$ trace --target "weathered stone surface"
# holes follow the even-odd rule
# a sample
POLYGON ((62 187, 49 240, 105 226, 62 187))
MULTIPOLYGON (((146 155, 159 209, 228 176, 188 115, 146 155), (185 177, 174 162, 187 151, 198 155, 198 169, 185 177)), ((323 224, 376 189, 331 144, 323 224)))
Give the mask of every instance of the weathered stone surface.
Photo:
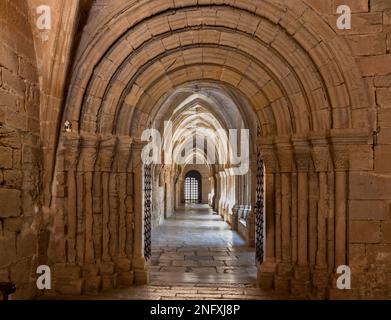
POLYGON ((386 9, 391 9, 391 3, 387 0, 370 0, 371 11, 383 11, 386 9))
POLYGON ((391 147, 386 145, 381 145, 383 146, 376 147, 375 158, 375 171, 379 173, 385 173, 387 174, 391 172, 391 169, 389 161, 389 157, 391 157, 391 147))
POLYGON ((364 76, 379 76, 388 75, 391 71, 391 54, 386 54, 384 55, 372 56, 359 59, 359 64, 363 73, 364 76))
POLYGON ((381 55, 386 53, 387 49, 386 36, 385 34, 376 34, 372 35, 356 35, 347 37, 348 42, 353 51, 354 54, 358 56, 381 55))
POLYGON ((15 260, 16 256, 16 238, 14 233, 6 232, 4 234, 0 234, 0 268, 7 266, 10 264, 15 260))
POLYGON ((78 282, 72 280, 76 280, 80 279, 81 275, 81 269, 79 266, 75 266, 62 264, 56 264, 53 268, 53 277, 57 279, 61 282, 65 282, 69 280, 69 282, 73 282, 74 285, 77 285, 78 282))
POLYGON ((4 270, 0 270, 0 282, 9 282, 9 273, 7 269, 2 269, 4 270))
POLYGON ((389 145, 391 142, 391 127, 383 127, 378 134, 378 141, 379 145, 389 145))
POLYGON ((10 280, 17 284, 25 284, 29 282, 30 280, 30 276, 32 273, 32 263, 31 259, 26 258, 28 259, 25 259, 19 260, 11 265, 10 270, 10 280))
POLYGON ((349 247, 349 258, 350 264, 355 266, 362 267, 366 267, 368 263, 368 260, 366 254, 365 245, 363 244, 350 244, 349 247))
POLYGON ((54 282, 53 290, 61 294, 70 295, 81 295, 83 291, 84 287, 84 280, 80 279, 80 280, 59 281, 54 282))
POLYGON ((384 201, 379 201, 375 200, 371 201, 369 200, 351 200, 349 203, 349 219, 354 220, 385 220, 387 217, 386 206, 384 201))
POLYGON ((369 10, 369 2, 366 0, 334 0, 335 10, 338 6, 343 5, 348 5, 353 13, 362 12, 368 12, 369 10))
POLYGON ((85 278, 85 280, 84 289, 85 293, 98 293, 101 289, 102 282, 102 278, 100 276, 96 276, 94 277, 89 277, 85 278))
POLYGON ((360 173, 352 172, 350 175, 350 199, 355 200, 373 199, 374 200, 391 199, 391 176, 386 174, 360 173))
POLYGON ((12 168, 12 149, 3 147, 0 146, 0 168, 3 169, 8 169, 12 168))
POLYGON ((375 87, 391 87, 391 75, 386 75, 384 76, 379 76, 374 78, 374 83, 375 87))
POLYGON ((113 274, 115 275, 103 275, 102 278, 102 291, 106 291, 111 290, 117 287, 117 274, 113 274))
POLYGON ((82 275, 83 273, 83 277, 88 277, 93 278, 99 275, 99 266, 94 264, 88 264, 90 265, 85 265, 83 266, 83 270, 82 275))
POLYGON ((131 267, 131 261, 128 259, 122 258, 124 259, 119 259, 115 261, 115 269, 117 273, 129 271, 131 267))
POLYGON ((382 32, 382 27, 383 17, 382 12, 372 12, 368 13, 352 13, 352 28, 348 29, 340 30, 336 28, 337 24, 336 23, 339 16, 335 15, 330 17, 330 22, 337 32, 342 35, 365 34, 374 34, 382 32))
MULTIPOLYGON (((380 88, 376 90, 376 94, 377 100, 378 105, 382 107, 387 108, 391 107, 391 88, 380 88)), ((387 84, 386 82, 385 84, 387 84)))
POLYGON ((376 221, 350 221, 349 223, 350 243, 379 243, 381 240, 381 226, 380 222, 376 221))
POLYGON ((38 241, 37 236, 30 231, 28 231, 22 233, 18 235, 17 240, 17 249, 18 257, 23 258, 27 257, 31 257, 37 254, 37 247, 38 241))
POLYGON ((133 271, 130 271, 126 272, 122 272, 118 274, 117 283, 118 281, 118 287, 123 288, 128 288, 133 285, 134 281, 134 275, 133 271))
POLYGON ((306 3, 313 8, 318 12, 324 14, 331 14, 332 12, 332 1, 330 0, 321 1, 313 0, 304 0, 305 4, 306 3))
POLYGON ((114 274, 115 266, 115 264, 111 262, 103 262, 100 267, 101 274, 108 274, 110 275, 114 274))
POLYGON ((369 263, 376 264, 387 265, 388 267, 391 263, 391 245, 387 244, 383 245, 380 244, 378 245, 372 244, 374 245, 369 245, 366 247, 368 259, 369 263))
POLYGON ((382 223, 382 242, 386 244, 391 244, 391 222, 389 221, 382 223))
POLYGON ((15 217, 19 216, 21 213, 21 192, 18 190, 0 188, 0 218, 15 217))

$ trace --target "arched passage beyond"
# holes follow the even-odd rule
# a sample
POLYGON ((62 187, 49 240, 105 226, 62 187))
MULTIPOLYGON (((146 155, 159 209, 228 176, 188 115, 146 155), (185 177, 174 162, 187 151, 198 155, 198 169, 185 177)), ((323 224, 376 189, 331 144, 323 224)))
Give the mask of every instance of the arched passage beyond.
POLYGON ((184 200, 186 204, 198 204, 202 202, 202 178, 199 172, 194 170, 189 172, 188 172, 185 177, 185 184, 183 192, 184 192, 184 200))
MULTIPOLYGON (((106 286, 111 286, 116 278, 121 285, 148 282, 148 260, 145 254, 145 240, 148 236, 148 212, 151 201, 147 180, 152 178, 141 161, 141 153, 145 144, 140 139, 144 129, 153 128, 162 133, 165 121, 170 116, 177 120, 176 108, 183 103, 183 109, 194 108, 194 101, 209 110, 223 128, 248 128, 250 132, 250 179, 235 182, 237 189, 225 190, 236 195, 220 198, 225 184, 216 182, 215 207, 231 220, 235 204, 227 200, 241 197, 251 209, 250 216, 267 232, 261 235, 263 253, 259 255, 259 281, 262 286, 305 294, 313 293, 323 297, 329 293, 336 266, 347 263, 347 186, 350 172, 361 168, 362 164, 355 161, 356 155, 371 156, 367 94, 354 59, 344 41, 311 9, 301 1, 212 1, 202 4, 195 0, 180 4, 176 1, 144 1, 122 3, 97 21, 78 49, 63 118, 73 124, 73 132, 62 132, 59 141, 53 187, 54 198, 55 226, 60 231, 52 243, 52 259, 64 272, 87 273, 93 265, 106 286), (245 185, 251 185, 251 191, 240 195, 245 185), (263 185, 266 191, 264 199, 260 199, 263 185), (217 106, 222 106, 227 109, 223 113, 217 106)), ((217 165, 213 174, 222 181, 234 180, 227 167, 217 165)), ((179 176, 178 172, 167 166, 159 174, 164 182, 179 176)), ((78 280, 92 290, 99 290, 102 284, 82 275, 78 280)), ((205 127, 216 124, 194 117, 205 127)))

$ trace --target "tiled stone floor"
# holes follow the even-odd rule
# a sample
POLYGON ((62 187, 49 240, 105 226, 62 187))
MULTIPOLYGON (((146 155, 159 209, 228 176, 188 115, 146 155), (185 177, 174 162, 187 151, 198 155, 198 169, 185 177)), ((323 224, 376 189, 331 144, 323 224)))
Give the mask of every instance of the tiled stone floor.
POLYGON ((151 262, 151 283, 147 285, 115 290, 89 296, 85 295, 81 297, 53 297, 47 296, 45 299, 117 300, 248 300, 292 299, 291 296, 278 295, 273 292, 263 290, 256 287, 256 278, 255 255, 254 250, 246 247, 245 241, 222 220, 218 215, 214 215, 209 208, 204 206, 191 208, 177 212, 160 226, 154 230, 152 239, 153 251, 151 262))
POLYGON ((253 285, 234 284, 218 285, 214 284, 212 285, 183 283, 185 284, 172 286, 156 285, 138 286, 127 289, 115 290, 102 293, 93 296, 73 297, 63 297, 60 299, 105 300, 281 300, 290 300, 294 299, 292 296, 277 294, 273 292, 261 290, 253 285))
POLYGON ((255 252, 246 246, 245 241, 222 220, 220 216, 216 215, 206 206, 198 206, 179 211, 154 230, 152 237, 151 279, 152 283, 175 284, 185 283, 208 284, 224 284, 233 283, 246 285, 254 283, 256 279, 255 252))

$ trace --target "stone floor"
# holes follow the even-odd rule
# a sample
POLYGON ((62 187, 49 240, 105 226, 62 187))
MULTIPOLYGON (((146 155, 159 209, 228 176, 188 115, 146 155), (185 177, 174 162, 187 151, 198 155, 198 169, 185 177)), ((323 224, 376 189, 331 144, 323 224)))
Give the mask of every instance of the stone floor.
MULTIPOLYGON (((102 293, 98 295, 77 297, 62 297, 60 299, 107 300, 293 300, 294 297, 286 295, 277 294, 273 292, 263 290, 258 288, 253 285, 233 284, 218 285, 214 284, 209 285, 203 284, 198 284, 182 283, 184 284, 171 286, 157 285, 136 286, 128 289, 115 290, 102 293)), ((59 299, 60 297, 55 297, 54 299, 59 299)))
POLYGON ((250 284, 255 283, 256 279, 255 253, 253 249, 247 247, 245 241, 222 220, 220 216, 216 215, 206 206, 199 206, 179 211, 154 230, 152 240, 151 279, 152 283, 176 284, 185 283, 208 284, 226 284, 230 283, 243 284, 250 284))
POLYGON ((262 290, 256 287, 256 277, 255 254, 254 250, 247 247, 245 241, 222 220, 220 216, 216 215, 206 206, 195 206, 177 212, 154 230, 152 237, 153 255, 151 259, 151 280, 149 285, 105 292, 95 296, 71 297, 61 297, 61 299, 112 300, 212 300, 216 299, 233 300, 241 299, 248 300, 291 299, 293 297, 278 295, 272 292, 262 290))

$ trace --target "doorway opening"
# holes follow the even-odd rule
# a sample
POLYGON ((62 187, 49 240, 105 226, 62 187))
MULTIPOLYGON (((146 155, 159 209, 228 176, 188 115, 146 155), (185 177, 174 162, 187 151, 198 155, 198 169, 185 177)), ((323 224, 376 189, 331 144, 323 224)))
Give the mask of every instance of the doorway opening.
POLYGON ((184 198, 185 204, 199 204, 201 201, 202 190, 200 189, 202 188, 201 177, 200 173, 196 171, 191 171, 186 175, 185 179, 184 190, 184 198))

